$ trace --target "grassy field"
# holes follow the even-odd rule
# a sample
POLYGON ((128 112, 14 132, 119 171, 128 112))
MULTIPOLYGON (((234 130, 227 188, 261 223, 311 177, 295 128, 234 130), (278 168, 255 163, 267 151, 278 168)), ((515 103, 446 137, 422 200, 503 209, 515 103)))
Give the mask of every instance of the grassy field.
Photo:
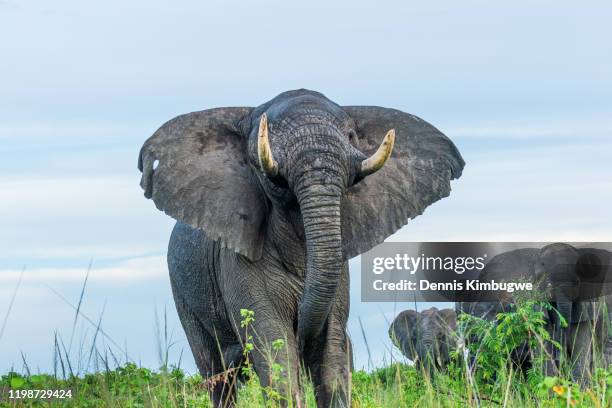
MULTIPOLYGON (((477 341, 463 342, 465 348, 454 353, 451 365, 443 370, 422 370, 410 365, 397 363, 368 372, 354 371, 352 377, 352 407, 374 407, 612 407, 612 371, 596 367, 590 380, 581 386, 569 380, 569 376, 547 377, 542 374, 541 361, 536 358, 531 369, 524 373, 510 362, 509 353, 522 339, 529 338, 532 346, 552 341, 545 330, 542 308, 528 302, 509 313, 500 314, 494 323, 464 315, 460 320, 456 334, 462 338, 477 338, 477 341)), ((2 376, 0 382, 0 406, 14 407, 29 406, 128 407, 209 407, 210 403, 202 378, 198 375, 188 376, 180 369, 165 362, 161 368, 155 371, 129 363, 120 363, 112 354, 95 352, 93 359, 95 370, 87 374, 74 374, 72 362, 62 356, 60 345, 56 345, 56 369, 54 374, 31 374, 24 361, 25 373, 10 372, 2 376), (70 390, 72 398, 8 398, 23 395, 27 397, 28 390, 70 390)), ((249 365, 243 371, 248 380, 239 387, 237 406, 242 407, 276 407, 287 399, 272 389, 262 388, 249 365)), ((310 383, 305 381, 305 407, 316 407, 314 393, 310 383)), ((243 325, 248 337, 249 325, 255 318, 252 312, 244 310, 243 325)), ((274 381, 283 381, 283 367, 276 367, 274 381)), ((253 348, 246 342, 244 352, 246 356, 253 348)), ((280 350, 284 345, 282 341, 272 346, 280 350)), ((562 367, 561 373, 569 373, 569 367, 562 367)), ((604 366, 596 361, 595 366, 604 366)))
MULTIPOLYGON (((396 364, 370 372, 358 371, 353 373, 352 407, 504 407, 599 407, 610 406, 612 373, 599 371, 590 385, 582 389, 575 384, 558 378, 550 377, 533 386, 515 377, 511 377, 492 384, 479 392, 469 386, 465 379, 448 373, 436 372, 430 377, 411 366, 396 364)), ((115 369, 63 380, 50 375, 22 376, 16 373, 5 374, 1 379, 2 399, 1 406, 13 407, 30 406, 125 407, 210 407, 210 402, 200 376, 187 376, 179 369, 152 371, 130 363, 115 369), (37 389, 70 389, 73 394, 71 399, 8 399, 8 389, 18 390, 37 389)), ((278 406, 278 398, 264 398, 270 391, 261 388, 255 376, 239 388, 238 407, 255 407, 278 406)), ((306 407, 315 407, 313 389, 307 386, 306 407)))

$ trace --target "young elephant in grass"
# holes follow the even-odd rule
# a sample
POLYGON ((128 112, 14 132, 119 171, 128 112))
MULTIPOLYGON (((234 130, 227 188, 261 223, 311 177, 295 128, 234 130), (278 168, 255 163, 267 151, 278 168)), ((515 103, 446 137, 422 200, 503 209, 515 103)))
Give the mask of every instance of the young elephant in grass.
POLYGON ((457 320, 455 311, 451 309, 438 309, 434 307, 420 312, 413 310, 403 311, 396 317, 389 329, 389 335, 394 344, 400 349, 405 356, 420 366, 444 368, 450 363, 450 353, 456 346, 456 342, 453 336, 457 320))

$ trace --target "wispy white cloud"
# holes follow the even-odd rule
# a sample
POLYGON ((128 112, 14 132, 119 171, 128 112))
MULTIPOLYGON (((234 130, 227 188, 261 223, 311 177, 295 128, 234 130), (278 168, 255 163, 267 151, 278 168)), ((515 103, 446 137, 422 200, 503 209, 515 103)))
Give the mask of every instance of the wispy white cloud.
POLYGON ((24 246, 12 248, 11 256, 26 259, 38 260, 43 259, 47 260, 60 259, 93 259, 94 261, 134 257, 143 254, 157 253, 164 249, 163 245, 161 246, 155 243, 147 242, 138 243, 138 242, 123 243, 119 242, 115 243, 108 239, 98 243, 92 242, 88 244, 82 244, 74 243, 66 244, 49 242, 43 246, 33 248, 24 246))
MULTIPOLYGON (((99 267, 94 266, 91 270, 89 279, 92 281, 137 281, 162 277, 167 275, 167 267, 166 258, 163 254, 158 256, 154 256, 134 258, 119 262, 111 266, 99 267)), ((66 267, 42 268, 26 269, 23 278, 23 283, 42 283, 83 281, 86 272, 86 268, 66 267)), ((17 281, 21 270, 11 269, 0 269, 0 282, 7 285, 17 281)))
POLYGON ((76 140, 78 139, 84 144, 99 141, 99 138, 110 139, 128 134, 133 134, 137 131, 150 127, 151 123, 140 124, 132 122, 128 123, 88 122, 39 122, 27 121, 25 122, 3 122, 0 126, 0 141, 13 140, 18 137, 21 144, 31 141, 41 141, 53 137, 57 137, 61 136, 61 139, 55 139, 54 142, 61 142, 67 138, 76 140))
POLYGON ((146 202, 142 197, 136 174, 131 177, 123 176, 103 177, 80 177, 76 176, 59 178, 50 177, 42 178, 26 178, 0 179, 0 189, 3 193, 3 198, 0 202, 0 213, 7 218, 13 217, 25 220, 37 219, 43 217, 56 217, 61 214, 84 215, 124 214, 145 208, 146 202))
POLYGON ((467 138, 485 138, 489 139, 504 138, 511 138, 516 140, 527 139, 535 140, 540 139, 553 139, 568 138, 582 138, 587 137, 599 139, 608 139, 612 134, 612 122, 608 116, 590 121, 579 122, 573 121, 567 121, 556 119, 548 123, 544 122, 515 124, 507 121, 502 121, 495 124, 481 124, 475 123, 469 126, 450 126, 444 129, 445 133, 454 137, 467 138))
POLYGON ((145 199, 138 184, 139 176, 135 174, 88 177, 70 176, 54 177, 17 177, 0 179, 2 226, 3 232, 0 236, 0 244, 4 249, 1 257, 38 258, 110 258, 131 257, 159 252, 165 250, 173 220, 156 210, 153 202, 145 199))

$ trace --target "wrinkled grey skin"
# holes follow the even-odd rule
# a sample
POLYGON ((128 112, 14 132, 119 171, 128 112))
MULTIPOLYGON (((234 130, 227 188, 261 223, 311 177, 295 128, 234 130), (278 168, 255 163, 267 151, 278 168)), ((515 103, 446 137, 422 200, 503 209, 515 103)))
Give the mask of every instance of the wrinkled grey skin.
POLYGON ((456 327, 456 314, 454 310, 448 309, 439 310, 434 307, 423 311, 407 310, 400 313, 395 319, 389 329, 389 335, 394 344, 399 348, 406 357, 415 362, 418 366, 444 368, 450 363, 450 352, 456 348, 456 341, 453 337, 453 332, 456 327))
MULTIPOLYGON (((552 338, 563 345, 562 353, 549 344, 546 350, 533 350, 534 353, 546 353, 545 371, 547 375, 557 375, 561 359, 565 359, 570 363, 573 379, 583 382, 590 377, 593 354, 593 332, 595 339, 600 339, 597 350, 605 350, 607 341, 606 329, 608 322, 604 321, 604 305, 610 301, 602 301, 610 291, 611 287, 607 277, 610 271, 589 267, 585 262, 586 257, 596 256, 600 265, 609 265, 611 254, 607 251, 590 248, 578 249, 564 243, 555 243, 539 249, 527 248, 510 251, 496 256, 484 267, 480 280, 514 281, 524 279, 533 282, 537 292, 543 295, 542 300, 550 301, 556 311, 548 313, 547 326, 552 338), (568 323, 568 327, 562 327, 559 315, 568 323)), ((491 320, 495 319, 497 313, 510 311, 509 305, 514 303, 513 294, 502 292, 498 302, 486 302, 457 304, 458 312, 465 312, 491 320)), ((530 366, 530 352, 525 345, 514 353, 513 360, 524 367, 530 366)))
MULTIPOLYGON (((242 352, 246 329, 240 327, 242 308, 254 311, 255 321, 248 327, 255 347, 250 357, 263 386, 271 385, 299 401, 301 394, 298 374, 300 362, 310 371, 319 407, 350 405, 351 345, 346 330, 349 307, 349 280, 347 260, 379 243, 434 202, 450 193, 450 180, 460 176, 464 163, 452 142, 431 125, 414 116, 396 110, 376 107, 341 107, 319 93, 305 90, 289 91, 256 108, 220 108, 182 115, 166 123, 143 145, 139 160, 145 197, 152 198, 158 208, 178 220, 171 237, 168 252, 168 264, 176 306, 200 372, 205 379, 243 364, 242 352), (396 132, 394 152, 381 170, 364 178, 360 173, 361 162, 376 150, 386 132, 393 127, 396 132), (278 162, 278 175, 271 177, 260 165, 257 146, 258 126, 263 113, 267 115, 270 145, 274 160, 278 162), (288 368, 286 382, 270 384, 271 361, 288 368), (269 359, 270 342, 284 338, 285 347, 269 359)), ((215 405, 233 404, 236 389, 231 378, 228 382, 218 381, 210 386, 215 405)))
MULTIPOLYGON (((607 326, 604 321, 603 302, 592 299, 585 299, 580 295, 585 293, 583 282, 589 278, 586 274, 592 274, 594 271, 586 271, 581 266, 583 253, 593 254, 595 250, 591 249, 578 249, 566 244, 559 243, 545 246, 540 252, 535 267, 535 278, 541 288, 547 290, 557 313, 549 313, 548 329, 553 339, 559 342, 563 348, 561 354, 557 348, 550 347, 545 351, 554 358, 547 361, 545 368, 547 375, 557 375, 561 360, 567 358, 572 371, 572 376, 575 380, 584 382, 591 377, 593 353, 593 347, 603 350, 606 337, 604 329, 607 326), (568 327, 562 327, 559 315, 566 321, 568 327), (593 343, 593 339, 601 340, 596 347, 593 343)), ((604 282, 600 283, 600 290, 604 290, 604 282)), ((596 251, 600 255, 606 252, 596 251)))

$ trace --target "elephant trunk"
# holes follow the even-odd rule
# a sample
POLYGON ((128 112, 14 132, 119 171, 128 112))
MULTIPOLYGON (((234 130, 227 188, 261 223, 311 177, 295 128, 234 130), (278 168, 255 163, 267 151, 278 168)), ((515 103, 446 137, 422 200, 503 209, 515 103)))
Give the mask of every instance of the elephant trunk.
POLYGON ((422 337, 422 343, 425 349, 431 349, 433 345, 433 335, 431 331, 427 330, 423 332, 422 337))
POLYGON ((433 333, 431 329, 426 328, 422 331, 420 345, 419 343, 420 350, 419 354, 422 361, 427 364, 435 362, 434 338, 433 333))
POLYGON ((419 355, 420 365, 422 368, 423 372, 432 377, 434 373, 434 368, 438 366, 438 362, 435 345, 434 337, 434 333, 429 329, 425 329, 421 335, 421 340, 419 346, 420 349, 418 355, 419 355))
POLYGON ((568 325, 571 321, 572 313, 572 301, 568 300, 563 297, 558 297, 555 299, 556 305, 556 307, 559 313, 565 320, 568 325))
POLYGON ((326 321, 335 297, 344 261, 342 251, 340 205, 341 201, 341 189, 333 185, 324 185, 318 183, 296 193, 301 210, 304 228, 307 254, 305 283, 303 295, 298 313, 298 338, 302 349, 306 341, 314 338, 320 334, 326 321))
MULTIPOLYGON (((557 293, 555 296, 556 309, 563 318, 568 326, 571 322, 572 318, 572 313, 573 303, 565 294, 561 293, 557 293)), ((565 333, 566 329, 560 323, 555 324, 553 328, 554 332, 553 336, 553 340, 559 343, 562 348, 565 347, 565 333)), ((554 352, 555 360, 559 361, 560 355, 560 351, 555 347, 554 352)))

